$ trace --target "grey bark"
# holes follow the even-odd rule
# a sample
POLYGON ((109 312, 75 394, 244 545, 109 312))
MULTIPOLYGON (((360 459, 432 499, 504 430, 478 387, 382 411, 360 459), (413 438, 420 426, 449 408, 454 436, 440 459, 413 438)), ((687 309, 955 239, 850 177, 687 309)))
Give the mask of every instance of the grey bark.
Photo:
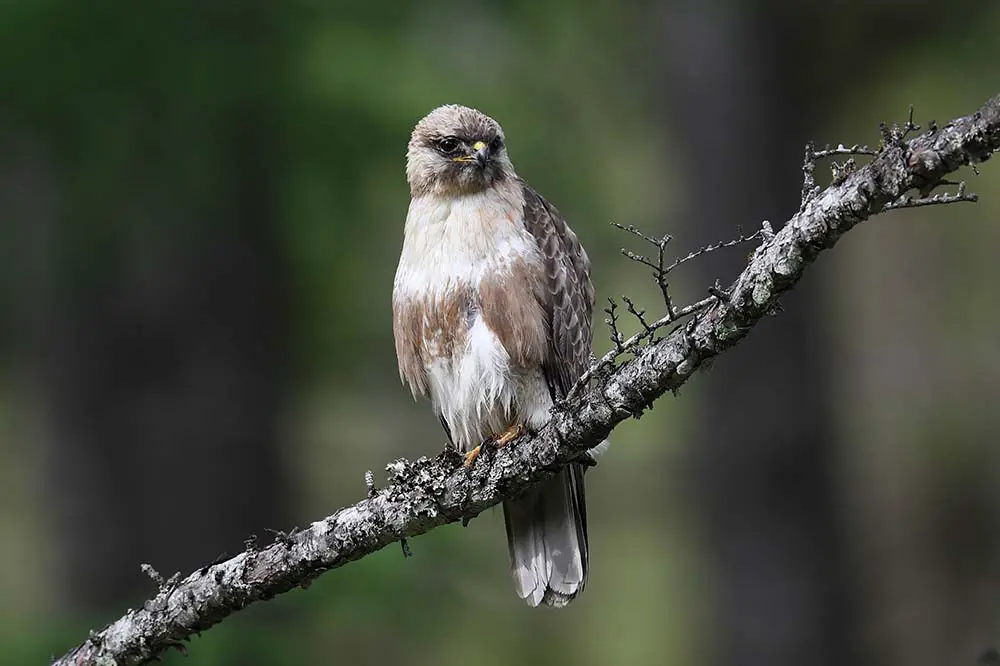
POLYGON ((183 579, 165 583, 156 596, 98 632, 53 663, 62 666, 141 664, 247 605, 297 587, 305 587, 321 573, 360 558, 405 537, 413 537, 441 525, 470 518, 548 476, 606 437, 617 424, 640 413, 667 391, 679 388, 706 362, 740 342, 761 319, 775 311, 779 297, 793 287, 821 252, 833 247, 840 236, 916 187, 924 191, 964 164, 985 162, 1000 146, 1000 94, 975 113, 905 142, 890 139, 871 163, 804 201, 800 211, 756 249, 723 298, 656 342, 637 349, 634 357, 603 373, 596 373, 587 388, 554 410, 551 423, 539 432, 484 458, 468 473, 456 455, 446 452, 433 459, 401 460, 388 465, 389 484, 369 497, 264 548, 251 548, 228 560, 203 567, 183 579))

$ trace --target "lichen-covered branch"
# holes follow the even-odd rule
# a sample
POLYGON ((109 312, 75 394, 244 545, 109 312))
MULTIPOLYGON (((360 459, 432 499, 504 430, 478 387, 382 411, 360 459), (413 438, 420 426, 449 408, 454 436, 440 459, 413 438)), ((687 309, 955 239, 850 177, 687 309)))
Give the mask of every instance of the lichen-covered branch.
MULTIPOLYGON (((250 542, 245 551, 228 560, 207 565, 183 578, 165 580, 148 568, 160 591, 140 608, 132 609, 53 663, 59 666, 128 666, 145 663, 247 605, 308 584, 319 575, 406 538, 417 536, 441 525, 467 519, 516 494, 604 439, 618 423, 641 412, 667 391, 679 388, 703 363, 739 342, 763 316, 775 310, 780 294, 792 288, 812 261, 858 223, 893 206, 930 204, 929 193, 960 166, 986 161, 1000 146, 1000 97, 996 96, 975 113, 905 141, 913 129, 912 118, 901 128, 885 128, 879 151, 840 148, 830 154, 857 154, 872 158, 868 165, 837 168, 832 186, 820 191, 813 181, 814 158, 826 156, 807 148, 802 208, 775 234, 767 226, 746 267, 728 289, 715 289, 710 297, 680 311, 691 317, 685 322, 676 321, 682 314, 672 312, 654 323, 643 318, 643 329, 595 365, 571 397, 555 408, 552 422, 540 432, 480 458, 470 472, 462 467, 460 456, 445 452, 434 458, 390 463, 387 486, 378 490, 370 477, 367 497, 300 531, 280 535, 267 547, 250 542), (661 339, 655 339, 652 330, 676 327, 661 339), (919 193, 919 199, 903 198, 912 189, 919 193)), ((969 200, 963 189, 954 201, 969 200)))

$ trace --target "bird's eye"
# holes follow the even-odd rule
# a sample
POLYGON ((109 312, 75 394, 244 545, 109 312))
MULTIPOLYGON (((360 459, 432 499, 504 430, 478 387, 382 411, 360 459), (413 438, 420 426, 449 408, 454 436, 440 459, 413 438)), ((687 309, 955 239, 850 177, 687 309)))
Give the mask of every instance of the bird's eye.
POLYGON ((490 148, 491 152, 495 153, 503 148, 503 141, 501 137, 497 136, 490 143, 490 148))
POLYGON ((457 138, 453 137, 443 137, 437 144, 439 151, 446 155, 455 153, 459 147, 459 142, 457 138))

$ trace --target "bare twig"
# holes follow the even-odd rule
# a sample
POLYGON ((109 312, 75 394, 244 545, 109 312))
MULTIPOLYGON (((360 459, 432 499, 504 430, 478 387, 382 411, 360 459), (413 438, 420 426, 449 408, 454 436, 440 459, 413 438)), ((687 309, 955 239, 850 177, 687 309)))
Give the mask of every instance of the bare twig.
POLYGON ((577 397, 590 380, 605 370, 614 366, 615 361, 622 355, 633 351, 655 331, 677 321, 707 308, 718 301, 715 295, 697 302, 676 310, 673 315, 668 315, 648 324, 648 329, 643 329, 624 341, 600 358, 596 360, 572 387, 563 401, 564 404, 577 397))
POLYGON ((842 155, 847 156, 856 156, 860 155, 869 156, 877 156, 877 151, 868 147, 867 145, 862 145, 856 144, 846 148, 842 143, 833 148, 827 146, 822 150, 812 152, 813 159, 820 159, 829 157, 842 155))
POLYGON ((626 305, 629 312, 636 318, 647 334, 651 335, 654 329, 651 328, 645 318, 645 310, 638 310, 631 299, 627 296, 623 295, 622 298, 626 305))
POLYGON ((738 237, 734 239, 720 242, 706 246, 694 251, 683 257, 677 259, 667 266, 663 268, 663 273, 669 273, 681 265, 704 255, 718 250, 732 247, 753 241, 761 238, 761 231, 759 230, 747 236, 743 235, 742 231, 738 230, 738 237))
POLYGON ((728 302, 729 298, 728 294, 722 289, 720 285, 717 280, 715 285, 708 288, 708 292, 714 297, 721 302, 728 302))
MULTIPOLYGON (((817 160, 834 156, 849 156, 848 160, 841 166, 834 162, 831 166, 833 173, 833 181, 835 185, 853 171, 856 165, 852 157, 859 156, 865 156, 874 157, 878 153, 865 145, 856 144, 849 147, 840 144, 833 149, 828 145, 822 150, 817 150, 812 142, 806 144, 802 168, 803 174, 803 183, 801 196, 800 211, 822 190, 816 185, 814 173, 817 160)), ((912 121, 912 105, 910 112, 912 121)))
MULTIPOLYGON (((924 206, 933 205, 948 204, 960 202, 978 202, 978 195, 974 193, 966 193, 966 182, 959 183, 958 190, 955 194, 942 193, 927 197, 923 197, 913 198, 905 195, 898 199, 885 205, 884 209, 889 210, 920 207, 924 206)), ((940 184, 947 184, 944 180, 940 184)))
POLYGON ((856 171, 857 165, 852 157, 842 163, 834 161, 831 162, 831 181, 834 185, 842 183, 847 177, 856 171))
POLYGON ((162 588, 166 582, 160 573, 148 563, 142 563, 140 566, 141 571, 147 575, 157 586, 157 588, 162 588))
MULTIPOLYGON (((646 338, 651 339, 654 331, 659 327, 683 317, 685 309, 677 310, 669 291, 668 274, 680 266, 694 259, 714 251, 753 241, 762 237, 762 229, 745 237, 740 230, 738 238, 705 246, 667 264, 665 258, 665 248, 672 238, 669 234, 659 238, 648 236, 635 227, 612 223, 616 227, 640 238, 657 248, 657 259, 654 261, 643 255, 637 254, 625 248, 620 249, 624 257, 653 269, 653 276, 661 292, 666 312, 665 317, 658 323, 650 325, 637 312, 633 303, 625 299, 630 312, 639 319, 644 331, 634 340, 636 344, 646 338)), ((615 344, 616 356, 632 349, 633 346, 624 341, 617 328, 617 318, 613 315, 616 304, 612 302, 610 311, 605 310, 611 318, 605 322, 612 328, 612 340, 615 344)), ((569 395, 574 395, 575 391, 571 390, 569 395)), ((591 378, 589 373, 585 379, 591 378)))
POLYGON ((672 321, 678 317, 676 309, 669 291, 669 285, 665 278, 665 273, 662 272, 654 276, 654 278, 660 290, 664 303, 667 318, 672 321))
POLYGON ((618 355, 624 352, 623 344, 623 336, 619 331, 617 326, 618 318, 617 310, 618 306, 614 299, 608 298, 609 306, 603 310, 608 316, 605 321, 609 328, 610 332, 610 338, 618 355))
MULTIPOLYGON (((666 392, 675 390, 715 357, 737 344, 758 321, 773 312, 780 296, 794 287, 808 266, 850 229, 896 202, 908 191, 934 185, 964 165, 985 162, 1000 145, 1000 99, 997 95, 975 113, 907 141, 888 142, 872 161, 810 199, 772 238, 761 231, 762 244, 755 249, 747 266, 725 291, 725 301, 712 295, 648 326, 653 329, 679 317, 693 315, 683 326, 676 327, 662 339, 635 351, 635 358, 612 368, 603 357, 594 364, 569 397, 554 409, 551 422, 537 433, 492 454, 488 469, 471 477, 453 455, 391 463, 387 485, 372 495, 268 546, 245 551, 229 559, 203 567, 92 635, 55 662, 53 666, 132 666, 145 663, 247 605, 307 584, 324 572, 354 561, 401 539, 420 535, 438 526, 469 517, 518 494, 605 439, 617 424, 641 411, 666 392)), ((649 334, 644 329, 619 345, 630 350, 649 334)))
POLYGON ((617 223, 611 223, 615 227, 630 233, 642 239, 657 248, 657 258, 655 263, 643 255, 636 254, 624 248, 620 249, 623 255, 631 260, 652 268, 654 272, 654 278, 660 290, 668 317, 673 316, 675 311, 666 276, 669 271, 665 270, 665 249, 672 239, 671 235, 667 234, 658 239, 646 235, 632 225, 624 226, 617 223))
POLYGON ((678 309, 673 303, 667 285, 666 276, 676 268, 696 258, 718 250, 757 240, 764 239, 764 246, 774 235, 769 223, 765 221, 759 230, 747 236, 739 230, 737 238, 705 246, 667 264, 664 259, 664 248, 673 238, 668 235, 658 239, 646 235, 633 226, 628 226, 612 223, 616 227, 643 239, 658 248, 657 262, 653 262, 644 256, 635 254, 623 248, 621 253, 631 260, 654 269, 654 278, 659 286, 664 299, 666 314, 661 318, 652 322, 647 321, 645 309, 640 311, 628 297, 622 297, 629 311, 640 323, 642 330, 625 340, 618 327, 617 303, 609 298, 609 307, 603 311, 608 315, 604 322, 609 326, 613 348, 584 373, 567 394, 564 401, 576 397, 582 388, 596 375, 602 371, 614 366, 615 361, 623 354, 633 352, 645 341, 653 341, 654 333, 661 328, 702 310, 718 300, 725 301, 728 297, 718 285, 708 288, 713 297, 678 309))
POLYGON ((815 146, 811 142, 806 145, 802 169, 803 173, 803 183, 801 197, 800 210, 813 198, 817 195, 820 190, 816 185, 814 176, 816 155, 815 150, 815 146))
POLYGON ((921 129, 921 127, 913 122, 914 110, 914 105, 910 104, 908 111, 908 117, 903 127, 903 133, 901 138, 904 139, 910 134, 921 129))

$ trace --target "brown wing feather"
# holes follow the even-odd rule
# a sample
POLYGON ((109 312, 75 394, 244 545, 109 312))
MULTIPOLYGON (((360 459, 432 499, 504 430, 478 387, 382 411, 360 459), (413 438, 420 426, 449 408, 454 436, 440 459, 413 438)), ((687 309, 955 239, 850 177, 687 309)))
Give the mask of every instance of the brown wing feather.
MULTIPOLYGON (((557 476, 543 482, 518 499, 505 502, 504 509, 509 550, 518 594, 532 605, 543 603, 555 606, 565 606, 582 591, 588 577, 589 561, 584 478, 585 467, 573 462, 557 476)), ((524 224, 536 241, 544 262, 545 276, 538 300, 547 317, 549 333, 548 350, 543 367, 553 400, 563 397, 588 366, 591 348, 594 295, 587 255, 559 212, 528 186, 524 185, 524 224)))
POLYGON ((525 228, 535 237, 545 263, 546 279, 540 303, 547 315, 550 331, 549 352, 543 366, 554 398, 562 398, 589 366, 592 338, 592 317, 595 295, 590 276, 590 263, 587 254, 559 211, 525 183, 523 184, 525 228))
POLYGON ((393 332, 400 377, 410 388, 414 395, 428 396, 429 388, 421 354, 424 334, 424 304, 399 296, 394 291, 393 298, 393 332))

